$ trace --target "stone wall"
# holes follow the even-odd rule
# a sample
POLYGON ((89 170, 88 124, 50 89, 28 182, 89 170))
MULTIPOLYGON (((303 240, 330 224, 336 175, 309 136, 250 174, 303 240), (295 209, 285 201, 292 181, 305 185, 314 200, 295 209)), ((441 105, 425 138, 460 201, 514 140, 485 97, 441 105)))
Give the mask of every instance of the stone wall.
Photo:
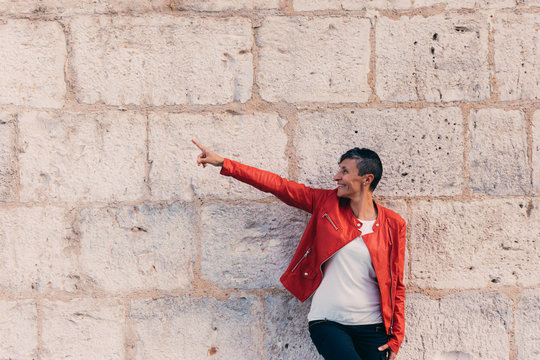
POLYGON ((398 211, 408 221, 406 337, 398 358, 406 360, 540 359, 540 1, 536 0, 197 0, 0 0, 0 359, 319 359, 305 328, 309 303, 299 304, 278 283, 308 219, 307 215, 247 186, 218 175, 218 169, 194 166, 198 151, 189 141, 195 137, 221 154, 314 186, 331 187, 338 156, 351 146, 368 146, 381 153, 386 175, 375 195, 380 202, 398 211))

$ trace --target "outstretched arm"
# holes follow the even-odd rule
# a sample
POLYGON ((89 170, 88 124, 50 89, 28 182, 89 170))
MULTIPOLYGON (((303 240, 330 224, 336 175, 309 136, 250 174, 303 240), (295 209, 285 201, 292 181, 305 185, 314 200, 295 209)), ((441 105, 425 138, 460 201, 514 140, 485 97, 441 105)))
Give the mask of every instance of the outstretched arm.
POLYGON ((313 212, 313 205, 315 193, 323 190, 315 190, 293 181, 288 180, 270 172, 262 170, 249 166, 221 157, 203 146, 193 139, 192 142, 202 151, 197 160, 197 164, 204 167, 208 164, 222 167, 221 174, 227 176, 231 176, 262 191, 271 193, 287 204, 309 212, 313 212))

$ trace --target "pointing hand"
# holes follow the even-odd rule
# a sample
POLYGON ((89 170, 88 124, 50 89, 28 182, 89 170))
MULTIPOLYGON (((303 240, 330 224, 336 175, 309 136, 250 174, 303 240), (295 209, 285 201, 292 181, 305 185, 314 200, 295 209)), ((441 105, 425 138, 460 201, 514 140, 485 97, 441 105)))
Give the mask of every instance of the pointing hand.
POLYGON ((203 165, 204 168, 208 164, 210 164, 214 166, 222 166, 224 161, 224 158, 216 154, 209 149, 203 146, 199 143, 196 140, 192 139, 193 144, 194 144, 201 150, 201 154, 198 155, 197 160, 197 165, 203 165))

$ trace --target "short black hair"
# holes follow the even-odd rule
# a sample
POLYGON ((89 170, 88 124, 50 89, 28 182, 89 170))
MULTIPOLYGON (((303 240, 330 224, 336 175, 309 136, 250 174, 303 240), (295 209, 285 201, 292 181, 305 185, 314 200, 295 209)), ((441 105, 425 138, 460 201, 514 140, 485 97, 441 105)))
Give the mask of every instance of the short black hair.
POLYGON ((376 152, 372 150, 365 148, 361 148, 356 147, 349 150, 342 155, 339 161, 339 163, 346 159, 357 159, 356 163, 358 170, 358 175, 360 176, 368 174, 373 174, 374 178, 370 186, 370 190, 374 191, 378 184, 382 176, 383 169, 381 160, 376 152))

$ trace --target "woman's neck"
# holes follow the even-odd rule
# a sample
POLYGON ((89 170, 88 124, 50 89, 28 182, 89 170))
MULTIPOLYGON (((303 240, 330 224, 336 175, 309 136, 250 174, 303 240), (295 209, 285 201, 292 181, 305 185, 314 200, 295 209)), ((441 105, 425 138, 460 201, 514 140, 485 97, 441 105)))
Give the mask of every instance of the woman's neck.
POLYGON ((353 212, 356 217, 362 220, 375 220, 377 217, 377 210, 373 202, 372 194, 368 192, 361 196, 354 198, 350 199, 350 205, 353 212))

